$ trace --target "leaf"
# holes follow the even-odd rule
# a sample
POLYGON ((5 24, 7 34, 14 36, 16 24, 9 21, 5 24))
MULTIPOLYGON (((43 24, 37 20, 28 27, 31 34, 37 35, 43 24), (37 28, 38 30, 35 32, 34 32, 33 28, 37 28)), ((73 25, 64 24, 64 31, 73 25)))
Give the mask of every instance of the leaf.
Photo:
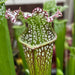
POLYGON ((70 53, 70 58, 67 64, 67 66, 66 69, 67 67, 66 71, 66 75, 75 75, 75 47, 71 47, 69 48, 71 52, 70 53))
POLYGON ((58 57, 56 58, 58 69, 60 66, 60 61, 58 57))
POLYGON ((25 70, 25 74, 28 75, 29 75, 29 72, 27 62, 26 62, 24 53, 22 44, 18 41, 18 37, 26 30, 25 25, 20 26, 16 25, 14 26, 13 26, 15 38, 17 40, 17 44, 21 57, 23 62, 23 66, 25 70))
POLYGON ((7 20, 5 18, 5 4, 3 3, 1 4, 0 5, 0 75, 16 75, 15 71, 13 58, 11 46, 9 33, 7 24, 7 20))
POLYGON ((0 4, 1 4, 7 1, 8 0, 0 0, 0 4))
POLYGON ((63 6, 57 6, 57 10, 58 9, 62 12, 69 7, 66 5, 63 6))
MULTIPOLYGON (((54 23, 54 28, 57 35, 57 39, 55 43, 56 47, 56 56, 60 61, 60 69, 63 70, 63 61, 64 49, 65 36, 66 28, 66 20, 55 20, 54 23)), ((57 69, 59 67, 57 64, 57 69)))
POLYGON ((43 5, 43 9, 48 12, 54 12, 56 7, 56 3, 55 0, 50 0, 52 1, 46 1, 43 5))
POLYGON ((75 47, 75 22, 72 26, 72 35, 73 41, 72 46, 75 47))
POLYGON ((60 70, 62 69, 57 69, 57 75, 64 75, 62 71, 60 70))
POLYGON ((75 0, 74 1, 74 27, 73 25, 74 32, 72 33, 73 37, 73 44, 72 44, 75 48, 75 0))
POLYGON ((67 5, 61 6, 57 6, 55 0, 50 0, 52 1, 46 1, 43 5, 43 9, 47 11, 49 13, 55 14, 57 10, 58 9, 60 9, 58 10, 62 12, 67 8, 69 7, 67 5))

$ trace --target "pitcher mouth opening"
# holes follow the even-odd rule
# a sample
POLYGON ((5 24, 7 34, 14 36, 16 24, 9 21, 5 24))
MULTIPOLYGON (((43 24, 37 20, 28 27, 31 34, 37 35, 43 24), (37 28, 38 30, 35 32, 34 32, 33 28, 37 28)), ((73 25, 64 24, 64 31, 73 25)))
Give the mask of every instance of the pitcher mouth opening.
POLYGON ((53 32, 55 36, 52 40, 49 41, 49 40, 46 42, 40 43, 42 44, 34 45, 34 46, 23 41, 22 42, 22 37, 21 39, 22 35, 19 36, 18 39, 20 43, 21 43, 30 49, 32 49, 33 50, 41 47, 52 43, 55 42, 56 38, 57 40, 57 36, 55 32, 53 32))

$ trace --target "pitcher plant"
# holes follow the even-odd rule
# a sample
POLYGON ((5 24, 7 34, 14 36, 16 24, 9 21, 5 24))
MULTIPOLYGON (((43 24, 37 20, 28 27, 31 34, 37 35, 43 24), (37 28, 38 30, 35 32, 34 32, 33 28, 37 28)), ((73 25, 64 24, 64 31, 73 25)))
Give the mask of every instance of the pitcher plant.
MULTIPOLYGON (((13 11, 13 13, 9 8, 6 12, 6 14, 5 14, 7 19, 9 19, 9 17, 12 23, 17 23, 15 22, 19 19, 22 23, 21 27, 23 24, 25 28, 24 32, 17 37, 19 42, 20 42, 23 47, 23 52, 25 56, 26 63, 27 63, 30 74, 31 75, 51 75, 51 65, 52 61, 53 47, 53 42, 56 40, 57 36, 53 29, 52 24, 52 23, 55 17, 56 18, 57 18, 63 15, 62 14, 57 8, 57 12, 53 15, 49 17, 48 13, 42 9, 38 7, 36 8, 31 12, 33 13, 24 13, 21 9, 13 11)), ((18 32, 17 34, 19 34, 18 32)))

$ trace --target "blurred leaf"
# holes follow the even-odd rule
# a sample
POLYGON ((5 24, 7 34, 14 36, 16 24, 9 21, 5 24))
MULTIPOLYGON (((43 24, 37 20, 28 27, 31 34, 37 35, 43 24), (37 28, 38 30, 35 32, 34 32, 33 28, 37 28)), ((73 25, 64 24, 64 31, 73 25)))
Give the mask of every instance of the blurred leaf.
POLYGON ((67 42, 65 40, 65 48, 66 50, 69 49, 69 46, 67 42))
POLYGON ((60 61, 58 57, 57 58, 56 62, 57 60, 57 65, 59 69, 60 67, 60 61))
POLYGON ((43 5, 43 9, 48 12, 55 12, 56 4, 55 0, 49 0, 51 1, 46 1, 43 5))
MULTIPOLYGON (((55 43, 56 47, 56 56, 60 61, 60 69, 63 70, 63 59, 64 55, 63 57, 64 53, 64 45, 65 39, 66 27, 66 20, 55 20, 54 23, 54 28, 57 35, 57 39, 55 43)), ((57 64, 57 68, 59 68, 59 66, 57 64)), ((56 63, 58 64, 58 62, 56 63)))
POLYGON ((72 26, 72 37, 73 35, 72 39, 73 37, 73 42, 72 46, 74 46, 75 48, 75 22, 72 26))
POLYGON ((69 7, 66 5, 63 6, 57 6, 57 10, 58 9, 62 12, 69 7))
MULTIPOLYGON (((28 75, 29 75, 29 73, 27 63, 25 59, 25 57, 22 44, 18 41, 18 37, 24 32, 26 28, 25 29, 25 25, 20 26, 16 25, 13 26, 15 38, 17 41, 17 45, 22 59, 24 68, 25 70, 25 74, 28 75)), ((18 65, 20 63, 18 60, 18 65)))
POLYGON ((73 47, 71 47, 69 48, 71 52, 70 53, 70 58, 67 64, 66 75, 75 75, 75 48, 73 47))
POLYGON ((62 69, 57 69, 57 75, 64 75, 62 71, 60 70, 62 69))
POLYGON ((6 8, 5 10, 5 4, 3 3, 1 4, 0 5, 0 75, 16 75, 15 71, 13 58, 11 46, 9 33, 7 24, 7 20, 5 18, 5 12, 6 8))
POLYGON ((0 0, 0 4, 1 4, 7 1, 8 0, 0 0))
POLYGON ((51 1, 46 1, 43 5, 43 9, 49 13, 55 14, 58 8, 62 13, 67 7, 68 9, 68 6, 67 5, 61 6, 57 6, 55 0, 49 0, 51 1))
POLYGON ((73 36, 73 44, 72 44, 75 48, 75 0, 74 1, 74 21, 73 30, 74 30, 72 34, 73 36))

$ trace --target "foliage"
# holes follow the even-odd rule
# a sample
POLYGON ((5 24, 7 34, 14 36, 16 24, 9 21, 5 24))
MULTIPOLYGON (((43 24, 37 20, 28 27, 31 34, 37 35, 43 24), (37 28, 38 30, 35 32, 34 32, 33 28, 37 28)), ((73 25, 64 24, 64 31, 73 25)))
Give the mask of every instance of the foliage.
POLYGON ((46 1, 43 5, 43 9, 49 13, 50 13, 54 14, 57 10, 58 8, 59 10, 60 11, 62 12, 67 8, 69 7, 67 5, 61 6, 57 6, 55 0, 49 0, 51 1, 46 1))
POLYGON ((74 20, 73 31, 73 35, 72 33, 73 39, 73 45, 75 48, 75 0, 74 1, 74 20))
MULTIPOLYGON (((56 35, 53 30, 52 27, 52 22, 54 19, 55 18, 56 18, 62 15, 62 14, 58 9, 57 12, 55 14, 49 17, 48 18, 48 13, 40 8, 38 7, 36 8, 31 12, 33 13, 27 13, 27 14, 22 11, 21 10, 21 9, 13 11, 13 13, 9 8, 6 12, 6 18, 10 18, 11 22, 15 23, 18 20, 16 19, 20 19, 25 27, 24 32, 22 30, 23 30, 23 27, 22 26, 19 26, 20 27, 16 26, 15 28, 15 32, 16 30, 15 36, 17 36, 16 38, 19 45, 18 48, 19 48, 22 56, 24 57, 25 54, 25 58, 27 62, 28 67, 27 71, 29 69, 31 75, 38 75, 38 71, 40 75, 46 75, 51 74, 51 63, 52 55, 53 43, 56 39, 56 35), (21 44, 19 44, 20 41, 20 43, 24 44, 21 47, 21 44), (45 48, 44 50, 44 45, 45 46, 48 46, 46 47, 45 48), (48 58, 46 58, 47 54, 48 56, 48 58), (45 58, 47 59, 45 61, 44 57, 45 58), (21 27, 22 27, 22 29, 21 31, 21 27), (46 50, 49 49, 49 51, 46 50), (18 39, 19 39, 19 42, 18 41, 18 39), (19 38, 17 37, 19 36, 19 38), (49 56, 48 54, 49 52, 49 56), (51 60, 48 60, 49 59, 51 60)), ((25 61, 24 59, 23 57, 23 61, 25 61)), ((27 68, 26 64, 25 65, 27 68)))
POLYGON ((73 41, 72 46, 74 47, 69 47, 68 44, 67 44, 66 48, 70 50, 70 54, 69 63, 68 61, 67 66, 66 75, 75 75, 75 0, 74 1, 74 24, 72 26, 72 35, 73 41))
MULTIPOLYGON (((57 20, 57 18, 54 22, 54 28, 57 35, 57 39, 55 43, 56 47, 56 58, 58 58, 60 62, 59 64, 57 59, 57 70, 60 69, 62 72, 63 70, 63 59, 64 55, 63 57, 64 53, 64 44, 65 38, 66 26, 66 22, 68 21, 64 20, 57 20), (59 65, 60 65, 60 66, 59 67, 59 65)), ((47 12, 53 14, 57 11, 58 8, 62 13, 68 6, 67 5, 63 6, 57 6, 55 0, 49 0, 51 1, 46 1, 43 6, 44 6, 44 10, 45 10, 49 11, 47 12)), ((57 71, 57 74, 58 74, 59 71, 57 71)))
POLYGON ((4 3, 6 0, 0 0, 0 4, 4 3))
POLYGON ((57 69, 57 75, 63 75, 63 71, 62 73, 61 69, 57 69))
POLYGON ((43 6, 43 9, 48 12, 55 12, 56 6, 56 4, 55 0, 50 0, 52 1, 46 1, 43 6))
POLYGON ((75 47, 75 22, 72 26, 72 35, 73 41, 72 46, 75 47))
POLYGON ((75 75, 75 47, 70 47, 66 41, 65 44, 66 42, 65 47, 65 48, 70 51, 70 55, 69 59, 67 63, 66 70, 66 75, 75 75))
MULTIPOLYGON (((25 57, 28 57, 26 59, 28 63, 30 74, 31 75, 38 75, 39 72, 39 75, 49 75, 50 74, 51 75, 51 62, 52 56, 51 58, 52 55, 52 48, 48 48, 51 52, 49 52, 51 56, 50 57, 49 55, 47 59, 46 56, 44 55, 47 55, 47 51, 44 50, 47 50, 46 46, 49 46, 46 44, 49 44, 52 38, 54 40, 55 35, 54 35, 51 27, 51 23, 48 23, 45 17, 44 16, 46 13, 44 15, 42 14, 40 15, 38 11, 38 14, 36 9, 35 15, 33 15, 33 16, 28 18, 27 20, 26 18, 26 22, 28 26, 27 31, 24 32, 19 38, 19 40, 23 45, 25 53, 25 57), (48 39, 49 36, 50 35, 52 36, 49 38, 48 39), (48 33, 52 33, 51 34, 48 35, 48 33), (48 58, 50 59, 49 61, 48 58), (47 63, 45 62, 48 61, 47 63), (45 49, 44 48, 45 45, 45 49), (31 60, 32 58, 32 62, 31 60), (51 28, 48 28, 49 27, 51 28)), ((38 10, 42 8, 37 8, 38 10)), ((42 12, 44 12, 43 10, 42 12)))
MULTIPOLYGON (((64 44, 65 38, 66 26, 66 20, 61 20, 59 21, 60 20, 54 22, 54 27, 55 31, 57 34, 57 39, 55 43, 56 47, 56 58, 57 56, 60 61, 60 69, 63 70, 63 61, 64 49, 64 44)), ((58 65, 57 68, 59 68, 58 65)))
POLYGON ((20 52, 21 57, 23 62, 23 64, 25 71, 25 75, 29 75, 29 70, 28 69, 27 62, 26 62, 23 50, 23 47, 21 43, 19 43, 18 38, 25 30, 25 25, 20 26, 16 25, 13 26, 15 38, 17 41, 17 45, 20 52))
POLYGON ((5 12, 6 10, 4 2, 1 3, 1 0, 0 2, 0 75, 16 75, 15 71, 13 58, 11 46, 10 39, 9 32, 7 24, 7 20, 5 18, 5 12))

